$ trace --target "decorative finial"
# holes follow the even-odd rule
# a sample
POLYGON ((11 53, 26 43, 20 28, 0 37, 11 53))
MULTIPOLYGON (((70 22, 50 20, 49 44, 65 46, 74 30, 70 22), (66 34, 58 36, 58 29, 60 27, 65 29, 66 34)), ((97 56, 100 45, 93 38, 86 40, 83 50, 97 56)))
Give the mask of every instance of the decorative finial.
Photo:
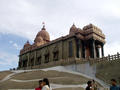
POLYGON ((29 40, 27 40, 27 43, 29 43, 29 40))
POLYGON ((72 27, 76 27, 74 21, 72 27))
POLYGON ((45 28, 45 22, 42 22, 43 28, 45 28))
POLYGON ((45 23, 43 21, 42 25, 43 24, 42 30, 46 30, 45 27, 45 23))
POLYGON ((73 24, 74 25, 75 25, 74 21, 73 24))
POLYGON ((74 21, 72 26, 76 26, 75 25, 74 21))

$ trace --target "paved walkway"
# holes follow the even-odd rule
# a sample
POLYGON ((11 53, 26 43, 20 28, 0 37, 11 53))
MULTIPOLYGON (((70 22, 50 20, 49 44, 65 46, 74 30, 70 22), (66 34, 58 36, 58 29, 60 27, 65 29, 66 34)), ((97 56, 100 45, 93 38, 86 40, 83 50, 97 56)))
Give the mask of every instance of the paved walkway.
MULTIPOLYGON (((86 86, 86 84, 73 85, 67 85, 63 84, 65 85, 59 84, 50 84, 50 85, 53 89, 60 88, 67 88, 74 87, 72 88, 76 87, 74 88, 78 87, 85 88, 86 86)), ((28 82, 35 81, 39 81, 40 79, 27 80, 21 80, 11 79, 11 81, 18 82, 28 82)), ((56 79, 54 78, 49 78, 52 79, 56 79)), ((59 77, 62 78, 64 77, 59 77)))
MULTIPOLYGON (((22 80, 14 79, 10 79, 10 81, 19 82, 29 82, 42 80, 43 79, 38 79, 26 80, 22 80)), ((65 77, 56 77, 52 78, 48 78, 51 79, 56 79, 67 78, 65 77)))

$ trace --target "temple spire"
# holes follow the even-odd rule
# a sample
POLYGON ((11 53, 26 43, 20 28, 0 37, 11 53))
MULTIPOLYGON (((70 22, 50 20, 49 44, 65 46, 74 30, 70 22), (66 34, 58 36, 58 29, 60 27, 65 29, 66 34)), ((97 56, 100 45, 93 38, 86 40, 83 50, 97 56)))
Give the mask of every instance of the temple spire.
POLYGON ((71 28, 76 28, 74 21, 73 24, 71 28))
POLYGON ((28 39, 26 43, 29 43, 29 41, 28 39))
POLYGON ((75 23, 73 21, 73 26, 75 26, 75 23))
POLYGON ((45 30, 45 24, 46 23, 42 22, 43 28, 42 26, 42 30, 45 30))

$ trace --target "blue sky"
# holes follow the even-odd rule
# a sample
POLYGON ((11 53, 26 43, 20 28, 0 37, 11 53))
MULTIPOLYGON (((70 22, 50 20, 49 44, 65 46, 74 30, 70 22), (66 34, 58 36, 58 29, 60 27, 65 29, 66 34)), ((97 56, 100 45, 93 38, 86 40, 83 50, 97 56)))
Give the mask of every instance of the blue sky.
POLYGON ((18 59, 19 61, 18 54, 19 56, 19 51, 23 46, 27 39, 22 37, 18 36, 12 34, 0 33, 0 48, 1 46, 0 51, 0 70, 6 70, 12 68, 17 67, 18 59))
POLYGON ((120 31, 120 0, 68 0, 39 0, 0 0, 0 51, 0 70, 5 70, 10 68, 17 67, 19 51, 23 46, 26 41, 28 40, 32 43, 37 33, 41 30, 42 26, 42 22, 45 22, 46 28, 50 35, 51 40, 52 40, 61 36, 67 35, 69 32, 69 30, 74 22, 77 27, 81 28, 90 23, 91 23, 99 27, 103 32, 106 36, 105 53, 105 55, 112 54, 116 54, 114 53, 120 52, 120 37, 119 39, 120 31))

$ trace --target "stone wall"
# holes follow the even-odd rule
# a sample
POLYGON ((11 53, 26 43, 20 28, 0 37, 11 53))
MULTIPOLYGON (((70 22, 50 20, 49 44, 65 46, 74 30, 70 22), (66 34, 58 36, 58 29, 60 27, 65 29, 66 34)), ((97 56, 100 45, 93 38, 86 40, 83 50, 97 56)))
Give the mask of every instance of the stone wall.
POLYGON ((73 38, 69 38, 63 41, 60 41, 49 45, 41 48, 36 49, 32 51, 30 51, 22 55, 20 55, 19 62, 19 67, 17 68, 24 68, 22 67, 27 68, 25 67, 30 68, 37 68, 37 67, 39 68, 43 66, 47 66, 49 63, 49 67, 50 65, 53 66, 52 64, 56 63, 57 61, 57 63, 62 60, 65 60, 69 58, 75 58, 76 56, 76 44, 75 37, 71 37, 73 38), (72 49, 73 53, 72 57, 69 57, 69 42, 72 41, 73 51, 72 49), (55 57, 54 52, 57 52, 57 58, 55 61, 55 57), (48 62, 45 62, 46 58, 48 58, 48 62))
POLYGON ((72 57, 73 58, 63 59, 62 59, 58 61, 54 61, 47 63, 39 65, 31 66, 19 68, 17 68, 22 70, 23 69, 36 69, 41 68, 39 69, 46 68, 57 66, 64 66, 74 64, 78 65, 76 64, 83 64, 89 61, 86 60, 81 58, 81 59, 76 58, 72 57))

